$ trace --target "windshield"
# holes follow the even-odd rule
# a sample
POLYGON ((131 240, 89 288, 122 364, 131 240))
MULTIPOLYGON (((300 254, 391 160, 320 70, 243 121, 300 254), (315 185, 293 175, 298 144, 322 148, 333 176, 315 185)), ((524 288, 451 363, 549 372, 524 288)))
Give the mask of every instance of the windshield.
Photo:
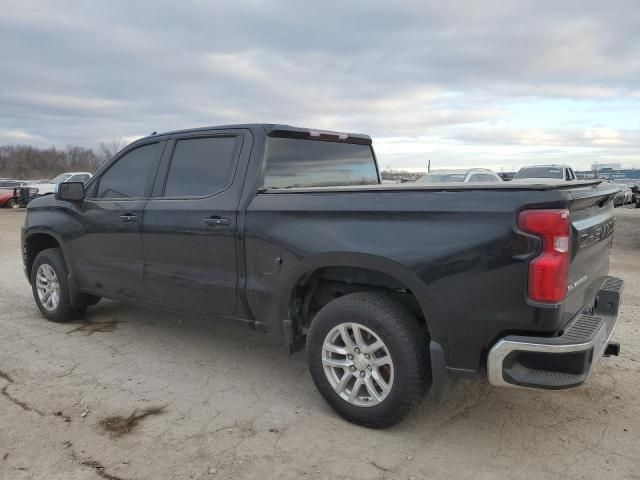
POLYGON ((447 174, 432 174, 428 174, 421 177, 416 182, 423 183, 439 183, 460 182, 464 182, 466 173, 447 174))
POLYGON ((67 174, 61 174, 51 180, 51 183, 55 183, 56 184, 65 182, 70 176, 71 178, 71 174, 65 173, 67 174))
POLYGON ((562 168, 550 167, 527 167, 520 169, 514 178, 516 179, 527 178, 542 178, 563 179, 563 173, 562 168))
POLYGON ((267 156, 264 188, 284 188, 334 186, 371 185, 379 183, 378 173, 371 145, 301 139, 283 138, 268 138, 267 145, 267 156))

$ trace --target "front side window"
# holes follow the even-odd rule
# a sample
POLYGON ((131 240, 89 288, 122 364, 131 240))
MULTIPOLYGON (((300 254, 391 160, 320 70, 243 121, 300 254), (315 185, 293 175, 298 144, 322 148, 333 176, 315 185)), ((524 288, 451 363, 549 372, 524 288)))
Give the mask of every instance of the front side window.
POLYGON ((169 168, 164 195, 168 197, 205 196, 220 192, 226 188, 232 181, 236 165, 236 148, 238 141, 238 136, 219 136, 217 137, 198 138, 177 140, 169 168))
POLYGON ((378 174, 371 146, 358 144, 303 139, 283 138, 268 138, 267 145, 267 156, 264 188, 295 188, 333 186, 373 185, 379 183, 378 174))
POLYGON ((153 143, 136 148, 130 151, 120 158, 111 166, 102 175, 99 181, 96 198, 129 198, 144 197, 146 184, 149 178, 154 161, 158 152, 159 143, 153 143))

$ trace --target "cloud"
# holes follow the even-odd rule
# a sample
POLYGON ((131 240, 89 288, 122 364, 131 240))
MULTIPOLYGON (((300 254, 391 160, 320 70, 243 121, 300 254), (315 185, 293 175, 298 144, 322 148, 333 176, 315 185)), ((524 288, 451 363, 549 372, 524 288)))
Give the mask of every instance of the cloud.
POLYGON ((66 1, 18 1, 4 8, 0 23, 0 53, 4 66, 0 81, 0 131, 24 132, 24 142, 64 145, 71 142, 89 146, 110 138, 133 138, 150 132, 217 124, 245 122, 279 122, 319 128, 372 133, 393 165, 423 163, 419 155, 393 149, 403 142, 423 146, 427 140, 442 157, 473 164, 506 154, 518 161, 531 161, 530 147, 540 155, 562 156, 583 166, 592 155, 606 156, 624 149, 625 162, 640 162, 637 134, 640 124, 633 112, 640 106, 640 13, 635 0, 557 2, 553 5, 534 1, 435 2, 413 1, 390 3, 364 1, 311 3, 288 1, 207 2, 193 1, 162 3, 147 1, 90 3, 66 1), (556 119, 567 114, 551 103, 569 99, 584 107, 570 119, 575 128, 558 125, 556 119), (523 104, 533 106, 550 101, 543 115, 514 117, 523 104), (576 158, 576 149, 590 153, 576 158), (474 158, 473 148, 484 153, 474 158))

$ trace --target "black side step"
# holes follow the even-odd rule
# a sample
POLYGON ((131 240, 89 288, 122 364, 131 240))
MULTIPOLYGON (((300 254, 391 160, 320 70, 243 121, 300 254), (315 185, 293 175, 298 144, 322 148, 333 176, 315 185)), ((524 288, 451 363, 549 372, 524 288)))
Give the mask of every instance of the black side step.
POLYGON ((596 297, 595 310, 598 314, 614 316, 617 315, 624 283, 621 279, 609 276, 606 279, 596 297))

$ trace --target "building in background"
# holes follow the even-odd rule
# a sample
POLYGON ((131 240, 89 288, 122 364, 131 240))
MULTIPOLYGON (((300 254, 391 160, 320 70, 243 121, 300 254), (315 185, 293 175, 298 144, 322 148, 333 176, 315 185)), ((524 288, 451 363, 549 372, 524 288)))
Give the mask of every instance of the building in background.
POLYGON ((591 170, 594 171, 598 172, 602 171, 621 170, 621 164, 619 163, 597 163, 591 165, 591 170))

